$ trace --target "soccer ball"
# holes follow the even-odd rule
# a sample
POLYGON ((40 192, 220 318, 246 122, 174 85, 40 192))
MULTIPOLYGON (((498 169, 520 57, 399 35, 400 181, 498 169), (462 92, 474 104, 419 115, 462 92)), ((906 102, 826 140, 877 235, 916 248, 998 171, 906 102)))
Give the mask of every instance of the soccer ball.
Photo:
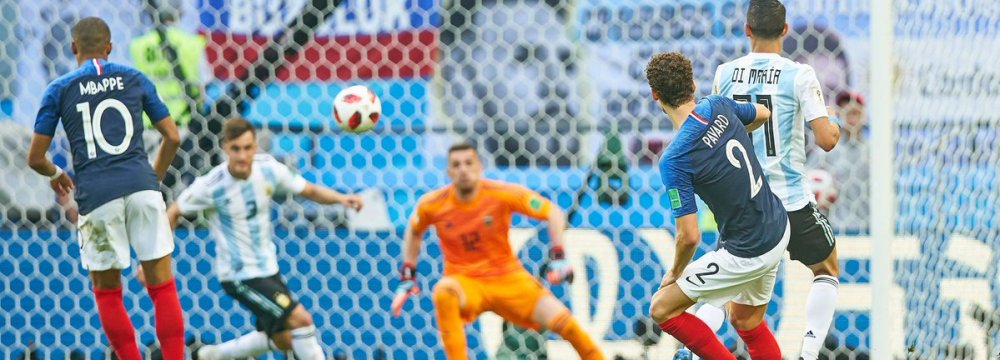
POLYGON ((817 206, 822 209, 827 209, 837 201, 838 197, 838 192, 832 175, 827 171, 819 169, 808 170, 806 176, 811 190, 816 198, 817 206))
POLYGON ((344 89, 337 94, 334 100, 334 118, 337 124, 345 131, 356 133, 366 132, 373 128, 380 118, 382 110, 380 99, 368 88, 362 85, 354 85, 344 89))

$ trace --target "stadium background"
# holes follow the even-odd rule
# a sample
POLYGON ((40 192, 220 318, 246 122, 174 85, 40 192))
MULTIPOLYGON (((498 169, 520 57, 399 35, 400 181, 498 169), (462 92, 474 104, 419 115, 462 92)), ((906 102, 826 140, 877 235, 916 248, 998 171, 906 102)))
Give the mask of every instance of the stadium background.
MULTIPOLYGON (((265 148, 312 180, 346 191, 377 190, 370 195, 380 200, 366 216, 351 217, 338 210, 289 199, 273 208, 282 269, 291 288, 313 313, 325 348, 361 360, 383 350, 392 359, 442 358, 429 295, 420 295, 400 319, 388 314, 400 253, 401 227, 419 195, 445 183, 443 149, 456 139, 471 139, 486 151, 487 176, 525 184, 576 211, 568 238, 568 256, 582 276, 572 286, 552 288, 610 353, 636 358, 642 350, 631 327, 644 313, 672 252, 670 215, 653 162, 657 151, 670 141, 671 127, 649 99, 642 68, 651 53, 678 49, 693 58, 700 95, 708 94, 715 66, 749 50, 742 29, 745 1, 370 0, 345 2, 316 31, 316 38, 273 72, 273 79, 253 85, 242 114, 264 129, 265 148), (330 123, 331 100, 340 88, 355 83, 369 86, 383 99, 384 117, 374 132, 362 135, 343 134, 330 123)), ((841 200, 831 209, 841 244, 841 298, 830 340, 833 349, 854 359, 867 356, 872 293, 892 306, 892 352, 897 358, 982 358, 1000 351, 996 330, 976 318, 989 319, 1000 302, 997 249, 1000 242, 997 139, 999 118, 988 107, 999 100, 1000 9, 991 2, 896 1, 895 114, 893 139, 860 138, 857 142, 892 141, 896 198, 893 289, 869 287, 871 244, 868 232, 869 204, 850 200, 867 197, 868 172, 863 143, 861 157, 837 159, 837 151, 815 165, 836 174, 841 200)), ((41 92, 47 82, 75 66, 69 51, 69 26, 83 16, 99 15, 111 24, 116 48, 110 60, 131 65, 126 44, 153 28, 141 2, 35 0, 30 2, 0 1, 0 35, 4 57, 0 57, 0 166, 6 174, 0 192, 0 306, 0 356, 11 359, 33 342, 42 354, 61 359, 74 350, 101 357, 105 349, 86 275, 78 265, 74 230, 58 208, 43 179, 25 170, 23 154, 41 92)), ((236 83, 262 50, 304 6, 306 1, 200 0, 175 3, 185 10, 178 26, 207 36, 207 98, 214 99, 236 83)), ((868 1, 787 0, 790 22, 809 30, 794 34, 789 54, 813 62, 831 101, 841 92, 868 93, 870 17, 868 1)), ((177 231, 177 273, 190 333, 212 343, 252 329, 248 313, 222 293, 211 271, 214 246, 196 220, 177 231)), ((768 319, 786 354, 796 353, 809 277, 799 264, 785 262, 768 319)), ((546 251, 535 223, 518 218, 513 240, 524 244, 520 254, 529 270, 536 271, 546 251)), ((125 298, 143 343, 154 341, 150 301, 134 279, 125 298)), ((479 359, 492 353, 500 339, 497 319, 487 316, 470 331, 470 345, 479 359)), ((429 290, 440 275, 440 249, 429 240, 419 263, 421 286, 429 290)), ((671 355, 676 343, 667 336, 650 353, 662 357, 671 355)), ((713 225, 706 215, 702 225, 709 233, 699 253, 714 248, 713 225)), ((551 338, 552 356, 560 359, 569 346, 551 338)), ((175 171, 187 179, 205 170, 188 165, 175 171)), ((56 163, 67 166, 64 143, 55 145, 56 163)), ((727 325, 720 334, 733 347, 739 340, 727 325)))

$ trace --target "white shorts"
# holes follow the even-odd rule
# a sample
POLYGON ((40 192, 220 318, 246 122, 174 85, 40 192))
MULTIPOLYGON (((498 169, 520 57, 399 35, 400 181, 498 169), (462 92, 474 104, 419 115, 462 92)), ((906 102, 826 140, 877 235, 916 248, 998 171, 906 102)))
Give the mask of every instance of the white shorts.
POLYGON ((783 238, 774 248, 758 257, 750 258, 736 257, 723 248, 707 253, 687 266, 681 276, 676 282, 684 294, 694 301, 711 304, 720 308, 730 301, 740 304, 754 306, 764 305, 770 301, 776 280, 777 269, 789 242, 789 227, 787 223, 783 238))
POLYGON ((138 259, 142 261, 157 259, 172 253, 174 249, 173 237, 166 214, 165 204, 159 191, 147 190, 127 195, 104 204, 85 215, 80 215, 78 225, 78 239, 82 264, 85 270, 100 271, 112 269, 124 269, 130 266, 130 246, 134 248, 138 259))

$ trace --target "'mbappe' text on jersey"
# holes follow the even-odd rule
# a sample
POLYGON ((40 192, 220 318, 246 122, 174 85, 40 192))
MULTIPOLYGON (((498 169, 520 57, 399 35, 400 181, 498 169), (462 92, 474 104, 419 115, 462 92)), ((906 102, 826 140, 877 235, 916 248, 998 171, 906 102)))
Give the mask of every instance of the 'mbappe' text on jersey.
POLYGON ((79 83, 80 95, 94 95, 108 91, 125 90, 124 83, 121 76, 113 77, 100 79, 100 82, 90 81, 82 81, 79 83))

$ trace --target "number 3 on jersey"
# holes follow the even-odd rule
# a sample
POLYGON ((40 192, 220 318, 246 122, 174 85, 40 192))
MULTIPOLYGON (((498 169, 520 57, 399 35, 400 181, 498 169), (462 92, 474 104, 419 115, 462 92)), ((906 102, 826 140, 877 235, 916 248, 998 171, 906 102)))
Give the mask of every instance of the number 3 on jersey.
POLYGON ((87 101, 76 104, 77 111, 81 113, 83 120, 83 126, 89 160, 97 157, 96 147, 99 146, 101 150, 111 155, 118 155, 123 153, 129 148, 132 138, 134 130, 134 126, 132 117, 126 105, 117 99, 106 99, 98 103, 92 115, 90 109, 90 105, 87 101), (125 134, 121 143, 117 145, 111 145, 104 136, 102 129, 102 123, 104 112, 110 109, 117 110, 120 114, 125 123, 124 126, 125 134))
POLYGON ((733 100, 747 102, 755 102, 765 106, 772 114, 764 124, 765 147, 767 156, 772 157, 777 156, 776 151, 773 118, 773 110, 772 95, 733 95, 733 100), (757 101, 753 101, 755 97, 757 101))

